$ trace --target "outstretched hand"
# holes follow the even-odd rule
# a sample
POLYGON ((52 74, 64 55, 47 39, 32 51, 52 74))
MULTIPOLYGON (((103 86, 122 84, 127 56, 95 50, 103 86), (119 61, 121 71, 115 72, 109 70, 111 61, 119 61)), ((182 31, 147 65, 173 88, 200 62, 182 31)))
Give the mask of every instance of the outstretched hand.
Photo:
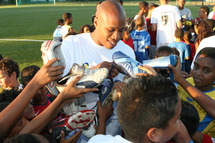
POLYGON ((69 102, 67 103, 71 102, 70 100, 74 101, 73 100, 73 99, 78 98, 89 92, 94 92, 99 90, 96 88, 80 88, 76 87, 77 82, 83 77, 77 76, 76 76, 73 81, 70 82, 61 92, 58 96, 64 97, 63 98, 63 100, 69 102))
POLYGON ((124 82, 115 82, 114 87, 113 85, 113 89, 116 89, 116 95, 114 96, 115 95, 111 95, 111 99, 114 101, 117 101, 121 96, 122 92, 126 85, 126 83, 124 82))
POLYGON ((184 78, 182 76, 181 70, 181 66, 180 59, 177 55, 177 62, 175 66, 175 68, 173 65, 169 64, 168 67, 168 68, 172 70, 174 76, 174 80, 176 81, 180 79, 180 78, 184 78))
POLYGON ((76 143, 79 138, 80 138, 82 131, 81 130, 77 131, 79 132, 75 131, 75 134, 69 138, 67 139, 65 139, 65 134, 62 130, 61 133, 61 138, 60 143, 76 143))
POLYGON ((98 109, 97 107, 98 111, 98 119, 104 121, 108 120, 111 116, 113 112, 114 108, 113 110, 112 104, 113 106, 113 101, 111 101, 109 105, 107 107, 103 107, 103 104, 102 106, 101 102, 98 101, 97 104, 98 109))
POLYGON ((62 66, 57 66, 51 67, 52 64, 58 60, 60 59, 57 58, 55 58, 51 60, 44 65, 36 74, 32 80, 35 81, 36 84, 39 84, 40 87, 42 87, 49 83, 58 79, 59 79, 61 74, 63 74, 63 69, 66 67, 62 66))

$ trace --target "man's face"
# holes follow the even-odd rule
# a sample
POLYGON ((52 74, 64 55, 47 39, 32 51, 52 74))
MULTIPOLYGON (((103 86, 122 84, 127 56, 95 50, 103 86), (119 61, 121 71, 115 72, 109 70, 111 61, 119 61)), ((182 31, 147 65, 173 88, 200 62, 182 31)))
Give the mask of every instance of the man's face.
POLYGON ((96 29, 95 34, 97 35, 95 41, 98 45, 106 47, 107 49, 111 49, 115 47, 117 45, 118 41, 122 39, 124 32, 126 20, 117 16, 113 15, 111 17, 111 14, 106 14, 108 15, 100 16, 95 18, 95 23, 96 29))
POLYGON ((11 76, 9 76, 5 70, 0 70, 0 86, 3 86, 1 87, 6 88, 11 87, 13 82, 12 83, 13 80, 11 76))
POLYGON ((186 2, 186 0, 178 0, 178 3, 179 7, 184 8, 184 6, 186 2))
POLYGON ((159 142, 166 142, 170 140, 177 132, 179 127, 180 127, 180 120, 181 106, 181 102, 180 98, 178 98, 178 102, 175 110, 175 116, 173 118, 169 120, 168 125, 165 129, 162 129, 161 134, 161 138, 159 142))
POLYGON ((72 24, 73 22, 73 17, 71 16, 68 20, 69 24, 72 24))

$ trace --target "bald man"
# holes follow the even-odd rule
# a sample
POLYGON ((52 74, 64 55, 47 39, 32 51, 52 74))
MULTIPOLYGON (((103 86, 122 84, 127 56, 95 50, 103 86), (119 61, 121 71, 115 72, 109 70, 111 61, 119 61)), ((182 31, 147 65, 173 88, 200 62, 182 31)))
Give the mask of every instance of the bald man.
MULTIPOLYGON (((113 53, 117 51, 121 51, 131 57, 135 59, 135 55, 132 49, 121 41, 123 35, 126 22, 126 14, 123 8, 118 2, 114 1, 103 1, 97 10, 96 15, 94 22, 95 30, 91 33, 85 33, 66 37, 62 43, 61 49, 66 62, 66 67, 64 71, 64 76, 68 73, 74 62, 87 68, 98 68, 105 67, 110 70, 112 65, 112 57, 113 53)), ((106 133, 113 135, 121 134, 121 132, 118 121, 116 115, 115 110, 114 113, 107 122, 106 133)), ((94 93, 89 93, 85 95, 87 108, 90 109, 96 105, 96 103, 99 99, 98 95, 94 93)), ((114 80, 118 80, 122 81, 123 75, 119 73, 117 69, 113 69, 112 76, 115 76, 114 80)), ((116 107, 117 103, 113 103, 113 107, 116 107)), ((108 82, 108 78, 105 82, 108 82)))

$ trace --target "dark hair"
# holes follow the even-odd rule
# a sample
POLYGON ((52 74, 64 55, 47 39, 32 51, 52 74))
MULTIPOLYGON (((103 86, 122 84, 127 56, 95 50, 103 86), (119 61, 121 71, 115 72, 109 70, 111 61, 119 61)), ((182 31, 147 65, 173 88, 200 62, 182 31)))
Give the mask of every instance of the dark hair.
POLYGON ((68 19, 73 15, 70 13, 64 13, 62 18, 64 21, 68 21, 66 20, 68 19))
POLYGON ((201 50, 200 51, 197 55, 196 57, 197 59, 200 55, 204 55, 205 57, 209 57, 214 60, 215 60, 215 48, 213 47, 206 47, 201 50))
POLYGON ((2 94, 1 92, 0 95, 0 102, 12 102, 21 92, 21 91, 14 88, 13 88, 9 90, 3 90, 2 94))
POLYGON ((0 70, 2 70, 6 71, 7 75, 8 73, 9 78, 14 71, 16 74, 17 79, 19 76, 19 67, 17 63, 11 59, 7 58, 0 60, 0 70))
POLYGON ((185 39, 189 41, 190 41, 192 37, 191 32, 187 31, 185 31, 184 34, 184 41, 185 39))
POLYGON ((34 135, 30 134, 20 134, 22 135, 18 135, 9 139, 4 142, 5 143, 41 143, 34 135))
POLYGON ((203 6, 199 8, 201 10, 207 13, 208 16, 209 12, 210 11, 208 6, 203 6))
POLYGON ((173 51, 171 47, 167 46, 162 46, 158 48, 155 55, 156 58, 160 56, 158 55, 162 52, 167 52, 171 54, 173 54, 173 51))
POLYGON ((81 30, 80 28, 79 33, 84 33, 84 29, 85 27, 89 27, 90 30, 91 28, 92 27, 88 24, 84 24, 86 25, 82 25, 81 30))
POLYGON ((0 55, 0 60, 4 59, 3 58, 1 54, 0 55))
POLYGON ((215 20, 213 19, 207 19, 206 21, 210 27, 212 31, 214 31, 215 25, 215 20))
POLYGON ((122 5, 123 5, 123 0, 115 0, 122 5))
POLYGON ((175 31, 175 37, 178 38, 182 38, 184 34, 184 33, 183 29, 177 28, 175 31))
POLYGON ((39 67, 35 65, 31 65, 31 66, 26 67, 22 70, 21 75, 21 82, 24 87, 27 85, 34 76, 40 69, 39 67))
POLYGON ((195 107, 191 104, 189 102, 185 101, 182 100, 181 105, 181 116, 180 118, 183 123, 187 129, 187 130, 189 134, 191 138, 197 130, 199 124, 199 120, 200 120, 198 112, 195 107))
POLYGON ((138 6, 139 6, 139 10, 141 10, 143 8, 148 7, 148 3, 143 1, 141 1, 138 6))
POLYGON ((125 32, 126 30, 129 35, 132 31, 133 31, 135 27, 135 23, 133 18, 127 18, 125 29, 125 32))
POLYGON ((58 19, 57 22, 58 26, 59 25, 64 23, 64 20, 62 19, 58 19))
POLYGON ((198 29, 198 35, 196 41, 196 42, 200 43, 202 40, 203 39, 208 37, 211 36, 212 32, 211 34, 211 29, 207 22, 204 20, 199 20, 197 25, 196 25, 198 29))
POLYGON ((180 56, 180 53, 176 47, 173 47, 172 50, 174 55, 180 56))
POLYGON ((178 97, 177 90, 175 86, 172 81, 160 75, 154 76, 147 75, 149 76, 144 76, 139 78, 135 78, 130 81, 126 86, 123 91, 118 103, 117 110, 118 119, 127 139, 133 142, 141 142, 144 136, 150 128, 154 127, 157 128, 165 129, 168 125, 169 120, 175 116, 176 112, 176 106, 178 102, 178 97))

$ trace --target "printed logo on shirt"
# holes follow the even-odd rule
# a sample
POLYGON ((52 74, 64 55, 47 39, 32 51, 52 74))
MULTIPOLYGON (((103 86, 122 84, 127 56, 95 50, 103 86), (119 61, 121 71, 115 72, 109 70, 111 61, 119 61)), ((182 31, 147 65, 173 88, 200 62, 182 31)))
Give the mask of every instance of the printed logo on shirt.
POLYGON ((167 24, 169 20, 168 15, 163 15, 162 17, 161 15, 162 25, 166 25, 167 24))

